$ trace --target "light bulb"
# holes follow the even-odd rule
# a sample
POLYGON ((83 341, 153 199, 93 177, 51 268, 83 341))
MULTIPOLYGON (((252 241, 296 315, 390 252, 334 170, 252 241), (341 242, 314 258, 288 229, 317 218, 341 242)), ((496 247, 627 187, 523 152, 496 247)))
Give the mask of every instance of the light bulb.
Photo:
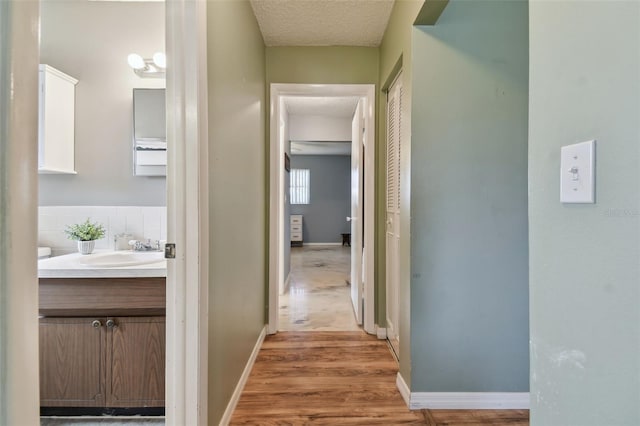
POLYGON ((129 55, 127 59, 129 66, 133 68, 134 69, 142 69, 146 67, 144 59, 140 55, 133 53, 129 55))
POLYGON ((164 53, 160 52, 156 52, 153 56, 153 62, 160 68, 165 69, 166 67, 166 56, 164 53))

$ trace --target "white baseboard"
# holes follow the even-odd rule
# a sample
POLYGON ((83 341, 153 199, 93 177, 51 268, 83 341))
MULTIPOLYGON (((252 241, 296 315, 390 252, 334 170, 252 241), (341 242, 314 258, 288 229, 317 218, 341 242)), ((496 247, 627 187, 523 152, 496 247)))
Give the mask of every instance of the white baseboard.
POLYGON ((383 340, 387 338, 387 332, 386 328, 384 328, 378 327, 376 324, 376 334, 378 339, 383 340))
POLYGON ((305 242, 304 241, 303 246, 339 246, 343 244, 339 242, 335 242, 317 243, 311 243, 305 242))
POLYGON ((422 409, 426 408, 433 409, 529 409, 529 392, 520 393, 514 392, 501 393, 497 392, 473 392, 469 393, 463 392, 416 392, 411 394, 409 409, 422 409))
POLYGON ((410 392, 408 387, 402 376, 398 372, 396 383, 397 387, 410 410, 427 409, 529 409, 530 403, 528 392, 410 392))
POLYGON ((396 385, 399 391, 407 406, 410 407, 410 403, 411 395, 410 390, 400 373, 398 371, 396 381, 396 385))
POLYGON ((255 345, 243 372, 241 376, 224 413, 219 424, 220 426, 224 426, 228 425, 230 421, 250 374, 267 332, 267 325, 262 330, 255 345))

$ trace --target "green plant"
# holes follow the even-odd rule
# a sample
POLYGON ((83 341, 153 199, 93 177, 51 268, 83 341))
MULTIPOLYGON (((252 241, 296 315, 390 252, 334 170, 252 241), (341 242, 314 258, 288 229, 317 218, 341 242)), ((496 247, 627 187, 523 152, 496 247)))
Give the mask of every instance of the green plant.
POLYGON ((96 240, 102 238, 105 234, 105 230, 102 224, 97 223, 92 223, 88 217, 85 222, 77 224, 69 225, 66 228, 64 232, 67 234, 68 238, 72 240, 85 241, 91 241, 96 240))

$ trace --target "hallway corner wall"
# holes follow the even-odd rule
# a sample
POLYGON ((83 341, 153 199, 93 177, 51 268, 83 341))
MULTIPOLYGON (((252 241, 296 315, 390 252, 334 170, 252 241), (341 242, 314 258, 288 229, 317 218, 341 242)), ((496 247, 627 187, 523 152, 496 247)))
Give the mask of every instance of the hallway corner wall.
POLYGON ((209 171, 210 205, 210 253, 208 374, 209 424, 218 424, 240 379, 254 347, 265 325, 266 249, 267 224, 265 207, 266 197, 265 181, 267 158, 265 139, 266 102, 265 71, 265 46, 249 1, 214 1, 207 4, 208 47, 209 171))
POLYGON ((529 392, 529 374, 527 164, 528 73, 528 6, 527 1, 451 0, 435 26, 416 26, 413 30, 413 70, 411 144, 411 392, 529 392))

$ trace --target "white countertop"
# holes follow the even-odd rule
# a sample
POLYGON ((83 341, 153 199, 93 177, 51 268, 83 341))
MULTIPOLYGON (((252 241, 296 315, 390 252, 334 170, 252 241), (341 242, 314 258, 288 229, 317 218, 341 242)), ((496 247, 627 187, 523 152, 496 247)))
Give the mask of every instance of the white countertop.
POLYGON ((163 252, 135 252, 139 255, 157 258, 157 262, 131 266, 103 267, 90 266, 83 264, 89 257, 113 253, 113 250, 95 250, 93 254, 87 255, 83 255, 76 253, 44 259, 38 260, 38 278, 109 278, 132 277, 166 277, 166 261, 163 257, 163 252))

